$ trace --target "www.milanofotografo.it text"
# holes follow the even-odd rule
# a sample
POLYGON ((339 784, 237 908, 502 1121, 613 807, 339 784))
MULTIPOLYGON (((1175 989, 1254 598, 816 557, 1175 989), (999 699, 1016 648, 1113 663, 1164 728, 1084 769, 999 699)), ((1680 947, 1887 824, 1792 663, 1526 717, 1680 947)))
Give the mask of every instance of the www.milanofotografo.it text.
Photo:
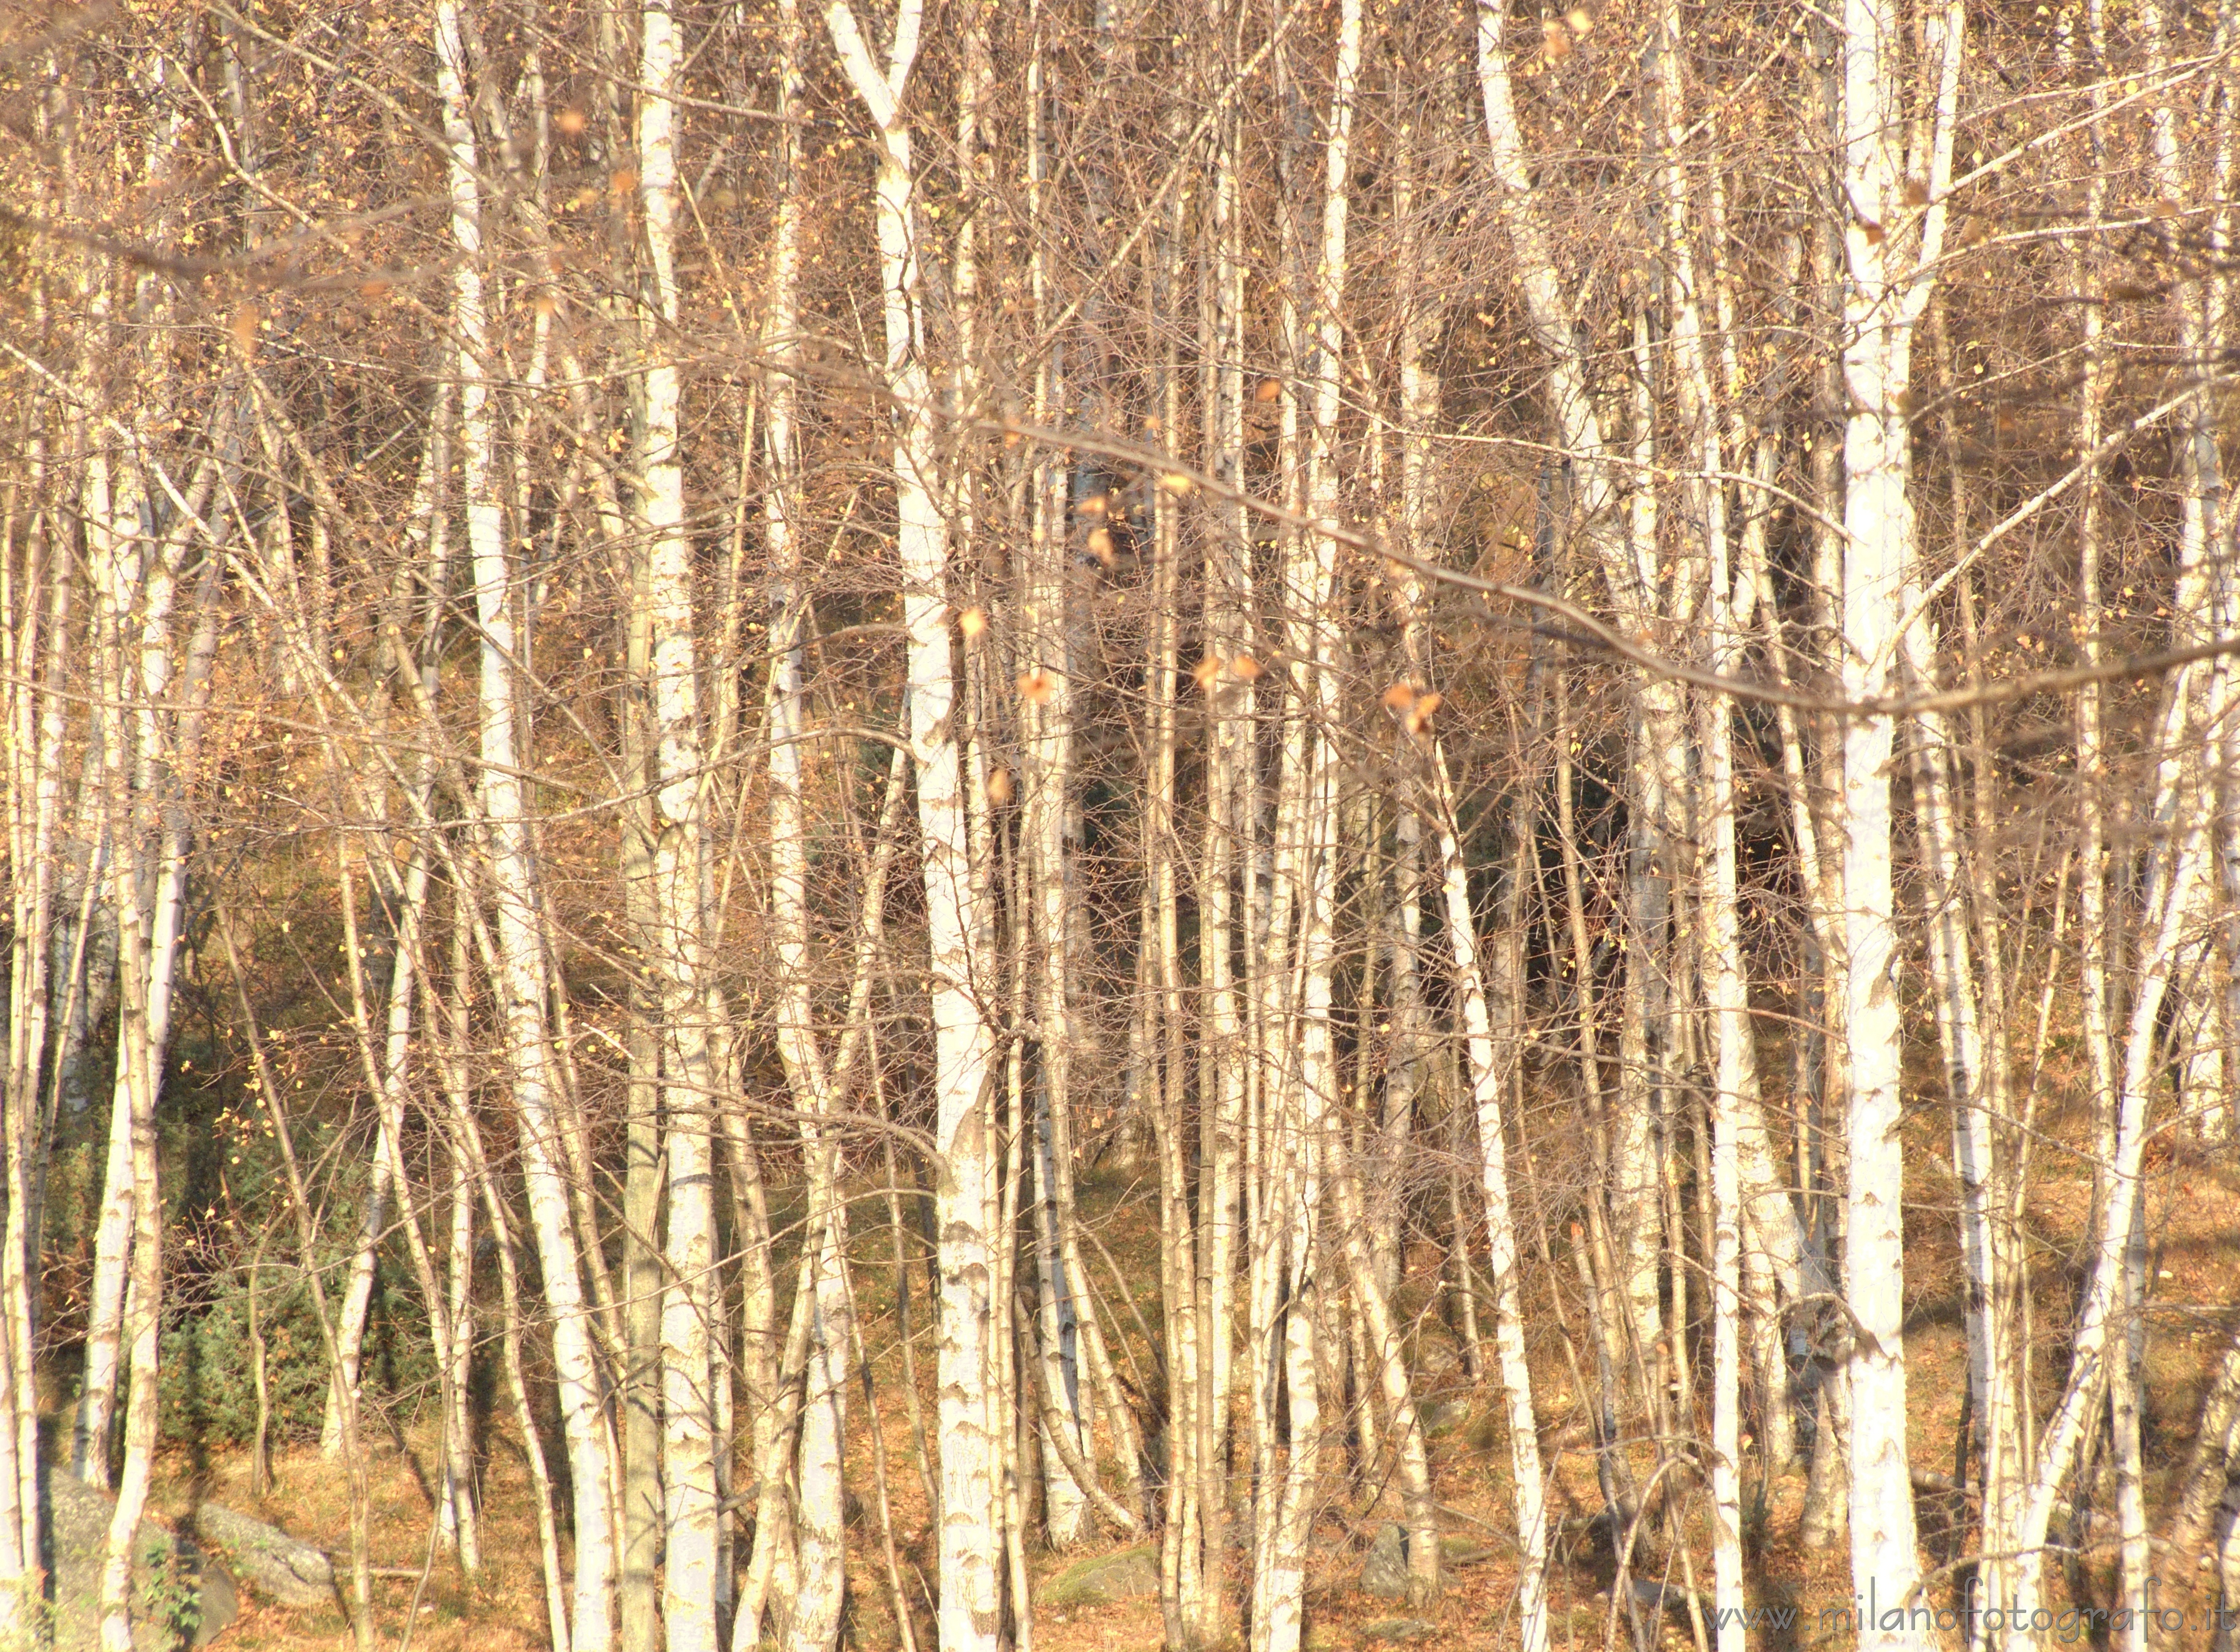
POLYGON ((1962 1602, 1940 1604, 1913 1597, 1884 1605, 1872 1585, 1846 1603, 1815 1608, 1785 1604, 1716 1609, 1710 1614, 1714 1628, 1735 1622, 1746 1630, 1785 1630, 1810 1622, 1823 1635, 1849 1635, 1865 1629, 1956 1632, 2023 1631, 2050 1637, 2058 1645, 2095 1641, 2138 1627, 2174 1634, 2195 1628, 2222 1631, 2240 1630, 2240 1607, 2214 1606, 2190 1610, 2156 1603, 2151 1584, 2145 1606, 2058 1606, 1977 1601, 1971 1595, 1962 1602))

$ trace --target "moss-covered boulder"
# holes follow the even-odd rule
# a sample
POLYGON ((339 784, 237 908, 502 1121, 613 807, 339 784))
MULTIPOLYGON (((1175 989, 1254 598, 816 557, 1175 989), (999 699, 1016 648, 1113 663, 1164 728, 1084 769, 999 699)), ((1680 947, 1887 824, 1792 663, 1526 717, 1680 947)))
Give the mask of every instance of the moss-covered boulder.
MULTIPOLYGON (((132 1607, 136 1652, 169 1652, 206 1646, 238 1614, 237 1596, 230 1576, 196 1544, 152 1521, 143 1520, 135 1543, 132 1607)), ((101 1622, 100 1597, 114 1499, 62 1469, 48 1471, 55 1652, 99 1652, 101 1622)))
POLYGON ((1146 1543, 1075 1562, 1045 1581, 1037 1594, 1038 1602, 1057 1608, 1103 1604, 1122 1600, 1157 1595, 1160 1582, 1157 1546, 1146 1543))

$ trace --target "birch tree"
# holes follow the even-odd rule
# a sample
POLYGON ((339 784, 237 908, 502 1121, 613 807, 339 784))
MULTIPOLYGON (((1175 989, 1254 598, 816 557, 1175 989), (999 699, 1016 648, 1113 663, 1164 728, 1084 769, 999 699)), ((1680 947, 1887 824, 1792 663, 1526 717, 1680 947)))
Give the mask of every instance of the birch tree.
MULTIPOLYGON (((1400 1528, 1407 1608, 1450 1640, 1486 1589, 1444 1590, 1457 1529, 1488 1526, 1503 1641, 1543 1647, 1564 1623, 1736 1647, 1843 1533, 1862 1645, 2034 1646, 2063 1632, 1959 1609, 2107 1612, 2110 1641, 2191 1644, 2139 1607, 2240 1597, 2240 1368, 2215 1329, 2240 883, 2232 795, 2232 8, 1975 11, 1940 0, 1774 15, 1725 8, 863 6, 486 10, 449 0, 424 17, 90 14, 10 45, 0 470, 0 765, 8 783, 4 1238, 0 1256, 0 1625, 37 1638, 50 1452, 121 1495, 104 1564, 194 1457, 223 1478, 235 1408, 253 1484, 291 1486, 324 1442, 348 1480, 353 1633, 394 1629, 386 1572, 454 1555, 477 1615, 537 1574, 556 1647, 1026 1646, 1057 1629, 1040 1549, 1146 1544, 1170 1644, 1289 1649, 1348 1621, 1400 1528), (389 1416, 426 1475, 424 1506, 390 1502, 389 1416), (245 1369, 214 1359, 246 1309, 245 1369)), ((109 1565, 109 1641, 135 1627, 109 1565)))
POLYGON ((996 1647, 1002 1631, 1002 1589, 996 1569, 995 1442, 1005 1422, 990 1413, 989 1198, 996 1153, 987 1113, 994 1038, 980 996, 991 944, 990 919, 977 896, 965 827, 960 704, 946 592, 947 534, 938 507, 935 410, 925 364, 926 335, 911 126, 902 100, 918 51, 923 17, 918 0, 899 0, 882 63, 845 0, 834 0, 824 18, 843 70, 877 132, 877 169, 875 190, 884 350, 881 370, 894 403, 893 482, 904 620, 909 637, 909 732, 921 837, 936 1061, 936 1216, 942 1285, 938 1381, 941 1448, 940 1636, 943 1648, 996 1647))
POLYGON ((446 142, 451 231, 458 253, 452 285, 452 323, 458 339, 460 486, 464 510, 478 633, 479 813, 495 923, 492 989, 499 1003, 544 1296, 553 1317, 554 1355, 574 1493, 575 1575, 569 1622, 551 1624, 553 1637, 577 1652, 603 1652, 613 1635, 612 1442, 603 1409, 603 1384, 589 1326, 548 1042, 546 976, 519 743, 515 575, 497 497, 494 422, 486 353, 490 349, 482 268, 482 217, 477 137, 468 114, 468 68, 461 7, 445 3, 435 13, 435 42, 446 142))
MULTIPOLYGON (((1942 236, 1966 17, 1957 6, 1930 14, 1923 75, 1932 75, 1936 118, 1930 154, 1904 155, 1899 148, 1909 65, 1896 9, 1861 2, 1843 13, 1839 143, 1844 216, 1843 280, 1843 375, 1850 400, 1843 444, 1843 689, 1853 703, 1884 698, 1894 683, 1904 569, 1914 534, 1907 401, 1913 331, 1930 296, 1942 236)), ((1844 1299, 1855 1325, 1849 1367, 1851 1559, 1855 1585, 1901 1593, 1919 1573, 1904 1422, 1903 1149, 1899 1136, 1899 955, 1894 928, 1890 778, 1895 723, 1887 712, 1854 711, 1843 731, 1843 874, 1849 979, 1843 1011, 1849 1059, 1844 1299)), ((1862 1647, 1925 1645, 1918 1632, 1877 1624, 1861 1628, 1862 1647)))
MULTIPOLYGON (((720 1588, 717 1575, 718 1487, 715 1346, 723 1326, 715 1272, 712 1110, 718 1100, 704 980, 701 798, 705 795, 692 576, 678 441, 680 383, 667 340, 656 335, 650 342, 644 391, 641 512, 648 563, 641 585, 649 609, 655 771, 652 883, 661 976, 667 1203, 662 1333, 666 1509, 663 1615, 670 1652, 716 1652, 720 1588)), ((678 212, 676 87, 683 46, 676 17, 665 4, 643 8, 637 154, 656 322, 673 328, 678 316, 675 236, 678 212)))

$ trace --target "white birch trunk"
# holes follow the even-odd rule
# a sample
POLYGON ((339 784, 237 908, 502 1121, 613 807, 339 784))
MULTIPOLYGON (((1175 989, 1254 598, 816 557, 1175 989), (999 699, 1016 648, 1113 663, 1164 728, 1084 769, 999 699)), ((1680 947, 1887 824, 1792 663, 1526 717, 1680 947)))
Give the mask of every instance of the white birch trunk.
MULTIPOLYGON (((816 1179, 823 1209, 819 1232, 804 1253, 803 1266, 816 1274, 809 1296, 811 1321, 799 1439, 796 1587, 786 1642, 792 1652, 828 1652, 838 1643, 845 1593, 846 1541, 843 1521, 843 1469, 852 1308, 844 1275, 845 1209, 833 1195, 833 1180, 828 1169, 816 1179)), ((832 1150, 810 1132, 804 1149, 831 1162, 832 1150)))
POLYGON ((498 500, 483 286, 476 138, 469 116, 462 11, 457 0, 440 0, 435 19, 435 43, 449 162, 452 235, 458 254, 453 278, 453 321, 459 341, 459 454, 478 626, 479 802, 497 919, 493 977, 546 1304, 553 1318, 553 1356, 573 1483, 575 1548, 572 1623, 553 1625, 555 1640, 578 1652, 607 1652, 614 1633, 613 1456, 570 1205, 568 1150, 561 1135, 546 1021, 546 979, 518 732, 523 722, 516 691, 515 575, 498 500))
MULTIPOLYGON (((37 1640, 25 1619, 26 1590, 36 1584, 43 1549, 36 1338, 40 1276, 37 1211, 47 1149, 42 1089, 55 989, 49 949, 58 883, 62 756, 66 723, 63 697, 71 650, 70 574, 63 549, 47 525, 43 443, 34 442, 25 490, 31 505, 20 566, 13 558, 15 494, 0 530, 0 624, 7 627, 0 667, 8 676, 6 775, 12 925, 4 1125, 7 1210, 0 1275, 0 1635, 37 1640)), ((76 991, 76 971, 68 971, 64 992, 76 991)))
MULTIPOLYGON (((1081 1399, 1072 1272, 1060 1249, 1057 1178, 1070 1174, 1070 1135, 1073 1039, 1071 969, 1077 961, 1070 833, 1073 756, 1073 659, 1071 614, 1076 600, 1068 551, 1068 468, 1058 453, 1040 455, 1030 475, 1031 522, 1018 616, 1024 645, 1021 716, 1026 761, 1021 842, 1030 886, 1037 940, 1033 1002, 1040 1071, 1035 1108, 1036 1349, 1039 1385, 1057 1400, 1037 1409, 1044 1436, 1055 1426, 1069 1431, 1063 1445, 1045 1439, 1043 1453, 1044 1529, 1051 1545, 1063 1549, 1087 1532, 1089 1495, 1068 1470, 1063 1457, 1091 1458, 1094 1448, 1081 1399)), ((1030 210, 1040 223, 1048 197, 1037 58, 1030 71, 1037 80, 1030 154, 1030 210)), ((1037 418, 1047 423, 1052 405, 1064 399, 1058 361, 1052 359, 1038 373, 1037 418)), ((1037 234, 1033 280, 1038 318, 1049 307, 1048 233, 1037 234)), ((1092 530, 1110 532, 1103 517, 1092 530)))
MULTIPOLYGON (((2103 780, 2106 773, 2102 683, 2090 681, 2079 687, 2075 714, 2078 820, 2078 956, 2079 1023, 2085 1047, 2090 1108, 2097 1116, 2115 1116, 2116 1071, 2109 974, 2111 936, 2108 897, 2109 854, 2103 780)), ((2099 264, 2089 249, 2081 247, 2074 263, 2083 301, 2079 307, 2082 356, 2075 441, 2081 454, 2094 455, 2102 441, 2109 379, 2103 341, 2105 316, 2099 264)), ((2101 663, 2103 490, 2100 463, 2092 457, 2079 491, 2077 629, 2082 661, 2089 669, 2101 663)), ((2100 118, 2094 121, 2088 133, 2086 218, 2097 229, 2106 215, 2107 134, 2100 118)), ((2100 0, 2089 0, 2085 15, 2088 73, 2096 76, 2091 103, 2095 116, 2104 117, 2107 93, 2097 73, 2106 55, 2105 15, 2100 0)), ((2014 1526, 2017 1475, 2010 1475, 1997 1500, 1986 1487, 1983 1529, 2004 1533, 2014 1526)), ((1984 1634, 1984 1652, 1996 1652, 2007 1637, 1984 1634)), ((2120 1419, 2110 1419, 2117 1431, 2137 1438, 2120 1419)))
MULTIPOLYGON (((103 1652, 130 1652, 131 1639, 127 1608, 133 1551, 149 1490, 158 1428, 163 1222, 157 1178, 156 1109, 169 1043, 192 832, 177 790, 197 765, 217 636, 216 596, 220 546, 211 544, 199 583, 197 616, 181 701, 165 739, 153 711, 172 695, 168 591, 150 598, 136 685, 118 681, 118 704, 135 689, 141 696, 148 783, 157 833, 146 933, 140 932, 132 869, 135 856, 117 857, 123 990, 119 1031, 119 1106, 129 1110, 135 1224, 127 1312, 131 1366, 123 1440, 125 1453, 103 1576, 102 1602, 103 1652)), ((128 809, 119 796, 111 817, 124 820, 128 809)))
MULTIPOLYGON (((1251 689, 1229 666, 1243 652, 1253 588, 1253 561, 1242 508, 1223 511, 1209 540, 1203 578, 1206 649, 1198 684, 1207 703, 1207 816, 1203 853, 1200 976, 1204 998, 1200 1067, 1202 1179, 1197 1214, 1199 1311, 1194 1441, 1196 1545, 1184 1534, 1176 1585, 1183 1631, 1210 1645, 1229 1632, 1231 1616, 1226 1580, 1230 1548, 1227 1475, 1233 1387, 1237 1264, 1243 1241, 1239 1219, 1245 1176, 1244 1135, 1250 1077, 1243 979, 1247 973, 1251 799, 1256 792, 1257 755, 1250 730, 1251 689)), ((1214 163, 1204 434, 1208 469, 1236 488, 1245 481, 1245 285, 1239 121, 1224 119, 1214 163)))
MULTIPOLYGON (((1331 1028, 1339 815, 1336 763, 1327 729, 1337 692, 1336 543, 1312 527, 1286 540, 1279 579, 1292 702, 1285 709, 1270 934, 1272 943, 1290 941, 1290 956, 1266 972, 1270 1082, 1263 1092, 1265 1196, 1260 1289, 1274 1295, 1254 1315, 1265 1336, 1280 1336, 1288 1453, 1277 1480, 1263 1479, 1256 1513, 1251 1626, 1252 1652, 1296 1652, 1302 1640, 1306 1542, 1320 1469, 1323 1397, 1318 1353, 1320 1213, 1330 1116, 1340 1096, 1331 1028)), ((1363 49, 1362 0, 1343 0, 1338 16, 1333 83, 1323 150, 1322 217, 1305 320, 1301 377, 1313 389, 1305 450, 1303 502, 1310 519, 1335 525, 1341 494, 1337 430, 1343 409, 1341 307, 1348 274, 1353 123, 1363 49)), ((1275 1347, 1256 1349, 1265 1421, 1259 1455, 1273 1471, 1275 1347)), ((1299 397, 1286 397, 1283 416, 1293 418, 1299 397)))
MULTIPOLYGON (((120 1060, 115 1074, 78 1408, 74 1431, 73 1468, 86 1481, 106 1489, 111 1478, 111 1457, 135 1205, 128 1082, 130 1064, 120 1060)), ((98 743, 111 846, 109 876, 135 863, 133 813, 125 791, 127 703, 123 629, 137 600, 143 556, 136 503, 122 535, 108 455, 96 451, 86 463, 85 510, 96 610, 94 623, 99 669, 114 690, 98 717, 98 743)), ((143 938, 141 887, 137 876, 112 884, 111 900, 101 903, 113 912, 118 936, 118 972, 122 975, 127 923, 143 938), (119 889, 130 898, 125 906, 114 903, 119 889)))
POLYGON ((1467 1046, 1472 1102, 1478 1122, 1481 1180, 1489 1229, 1489 1273, 1492 1289, 1497 1369, 1506 1415, 1518 1532, 1517 1644, 1521 1652, 1544 1652, 1549 1644, 1546 1497, 1524 1340, 1517 1233, 1508 1182, 1503 1102, 1517 1052, 1497 1043, 1443 755, 1434 743, 1429 763, 1438 879, 1458 998, 1458 1016, 1467 1046))
POLYGON ((680 379, 670 342, 680 318, 675 246, 678 203, 676 90, 683 51, 680 28, 666 0, 650 0, 641 8, 637 157, 646 250, 660 334, 650 336, 644 383, 639 513, 651 643, 650 695, 654 750, 653 880, 655 963, 662 981, 661 1055, 667 1204, 662 1327, 665 1522, 663 1615, 670 1652, 716 1652, 723 1580, 718 1580, 718 1449, 714 1390, 722 1297, 716 1289, 712 1116, 718 1081, 710 1054, 703 909, 703 768, 690 542, 685 526, 679 418, 680 379))
POLYGON ((911 129, 898 103, 918 50, 922 0, 897 0, 886 64, 877 64, 846 0, 834 0, 824 16, 844 71, 879 132, 876 196, 887 387, 896 399, 893 464, 908 648, 910 743, 917 781, 934 1029, 937 1239, 942 1289, 938 1371, 942 1528, 939 1539, 939 1635, 943 1652, 994 1649, 1002 1631, 1002 1589, 997 1573, 997 1443, 988 1403, 995 1351, 988 1341, 994 1312, 988 1218, 996 1152, 985 1122, 994 1037, 978 993, 992 949, 986 903, 975 882, 965 822, 959 706, 945 593, 946 534, 935 493, 939 469, 921 327, 922 276, 915 217, 911 129))
MULTIPOLYGON (((792 1589, 784 1628, 788 1645, 821 1652, 837 1635, 844 1595, 844 1547, 841 1519, 845 1357, 834 1341, 844 1279, 826 1112, 830 1085, 816 1033, 809 972, 808 846, 803 806, 805 704, 803 663, 810 612, 794 517, 797 463, 797 387, 792 373, 802 204, 798 194, 799 145, 790 126, 782 136, 779 210, 770 255, 764 336, 776 369, 765 383, 763 532, 768 557, 770 643, 769 794, 771 914, 779 1049, 803 1142, 809 1191, 802 1256, 809 1355, 796 1455, 781 1463, 782 1431, 770 1428, 757 1469, 764 1476, 750 1580, 777 1569, 781 1545, 789 1551, 792 1589)), ((781 109, 790 111, 798 97, 802 34, 797 6, 788 0, 779 9, 781 109)), ((746 1605, 734 1625, 735 1647, 758 1627, 765 1596, 750 1582, 746 1605)))
MULTIPOLYGON (((341 1370, 337 1382, 354 1394, 358 1390, 362 1356, 377 1272, 378 1249, 390 1226, 389 1203, 391 1191, 387 1149, 387 1125, 383 1122, 376 1127, 381 1135, 368 1159, 368 1174, 357 1236, 342 1299, 336 1336, 341 1370)), ((323 1413, 319 1441, 320 1455, 332 1460, 340 1454, 343 1443, 340 1402, 336 1396, 337 1384, 331 1382, 323 1413)))
MULTIPOLYGON (((1710 1460, 1717 1652, 1742 1652, 1744 1639, 1741 1489, 1742 1243, 1741 1143, 1750 1033, 1739 913, 1732 702, 1722 693, 1706 692, 1697 711, 1702 771, 1698 837, 1708 832, 1710 852, 1700 861, 1703 946, 1700 965, 1715 1053, 1710 1099, 1711 1208, 1710 1304, 1713 1322, 1712 1421, 1710 1460)), ((1681 23, 1677 5, 1660 10, 1654 73, 1665 256, 1670 272, 1670 343, 1677 372, 1681 430, 1699 472, 1689 480, 1690 518, 1701 532, 1709 665, 1722 675, 1731 672, 1742 655, 1735 623, 1723 446, 1694 240, 1693 214, 1678 146, 1686 140, 1681 23)))
MULTIPOLYGON (((1855 1589, 1869 1607, 1858 1629, 1861 1648, 1925 1649, 1929 1631, 1878 1615, 1883 1602, 1901 1602, 1920 1575, 1906 1440, 1900 1009, 1890 797, 1895 723, 1886 712, 1852 712, 1843 727, 1841 824, 1847 979, 1843 1019, 1848 1046, 1846 1242, 1843 1288, 1851 1322, 1850 1404, 1850 1553, 1855 1589)), ((1897 10, 1886 0, 1848 0, 1842 17, 1838 133, 1843 235, 1842 363, 1849 403, 1843 449, 1843 691, 1853 703, 1887 697, 1899 682, 1897 625, 1914 539, 1908 414, 1911 335, 1929 295, 1938 245, 1964 20, 1953 7, 1934 20, 1930 58, 1941 166, 1925 183, 1932 206, 1910 226, 1901 153, 1906 62, 1897 10)))

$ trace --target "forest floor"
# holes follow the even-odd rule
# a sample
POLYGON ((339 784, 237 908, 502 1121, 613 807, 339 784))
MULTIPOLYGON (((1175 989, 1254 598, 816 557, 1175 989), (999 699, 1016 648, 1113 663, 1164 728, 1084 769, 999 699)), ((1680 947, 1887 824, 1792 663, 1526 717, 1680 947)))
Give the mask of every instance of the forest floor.
MULTIPOLYGON (((1450 1571, 1443 1595, 1419 1610, 1359 1590, 1362 1556, 1374 1531, 1397 1514, 1397 1495, 1357 1489, 1343 1449, 1327 1452, 1326 1504, 1315 1526, 1308 1597, 1309 1646, 1335 1651, 1403 1640, 1489 1651, 1515 1643, 1507 1442, 1490 1384, 1468 1382, 1437 1308, 1420 1288, 1402 1302, 1414 1315, 1420 1402, 1442 1420, 1431 1436, 1437 1493, 1453 1533, 1483 1541, 1492 1555, 1450 1571)), ((409 1418, 373 1426, 371 1545, 380 1639, 401 1652, 524 1652, 545 1643, 538 1538, 524 1462, 503 1396, 493 1409, 483 1488, 485 1572, 473 1583, 430 1549, 432 1432, 409 1418)), ((2163 1487, 2184 1462, 2205 1381, 2237 1326, 2234 1235, 2240 1232, 2240 1167, 2230 1152, 2187 1145, 2156 1155, 2149 1223, 2154 1286, 2145 1427, 2150 1507, 2169 1507, 2163 1487)), ((1921 1109, 1911 1122, 1907 1343, 1916 1470, 1950 1475, 1965 1380, 1963 1284, 1950 1216, 1948 1145, 1939 1109, 1921 1109)), ((1551 1584, 1551 1625, 1557 1645, 1603 1646, 1610 1619, 1611 1553, 1599 1525, 1594 1461, 1550 1302, 1526 1302, 1558 1563, 1551 1584)), ((1776 1609, 1748 1637, 1770 1652, 1837 1646, 1850 1638, 1820 1615, 1851 1600, 1844 1547, 1805 1549, 1797 1537, 1805 1486, 1802 1471, 1763 1483, 1745 1470, 1750 1604, 1776 1609)), ((880 1190, 865 1189, 857 1276, 867 1339, 877 1351, 888 1507, 921 1652, 931 1652, 924 1589, 935 1569, 910 1409, 903 1402, 893 1329, 893 1253, 880 1190)), ((347 1475, 305 1447, 277 1455, 274 1490, 252 1497, 246 1452, 167 1453, 159 1467, 156 1512, 176 1521, 205 1501, 249 1510, 331 1550, 342 1571, 350 1549, 347 1475)), ((1157 1201, 1147 1176, 1106 1169, 1085 1176, 1082 1202, 1113 1264, 1091 1260, 1109 1317, 1123 1329, 1123 1371, 1154 1365, 1135 1318, 1110 1293, 1127 1289, 1150 1331, 1158 1331, 1157 1201)), ((2026 1220, 2037 1325, 2059 1324, 2076 1289, 2091 1196, 2090 1165, 2058 1147, 2084 1126, 2048 1110, 2026 1220)), ((850 1413, 850 1485, 860 1502, 851 1560, 851 1645, 869 1649, 898 1646, 878 1510, 878 1470, 858 1413, 850 1413)), ((1037 1605, 1033 1636, 1039 1652, 1150 1652, 1162 1643, 1158 1601, 1152 1597, 1070 1608, 1037 1605)), ((351 1635, 340 1608, 291 1610, 248 1596, 220 1647, 344 1649, 351 1635)), ((1927 1491, 1916 1499, 1926 1552, 1943 1563, 1964 1548, 1951 1498, 1927 1491)), ((2043 1335, 2031 1367, 2042 1409, 2057 1391, 2061 1350, 2043 1335)), ((2107 1555, 2053 1584, 2107 1600, 2107 1555)), ((1031 1557, 1038 1582, 1097 1549, 1031 1557)), ((1694 1644, 1684 1609, 1661 1625, 1663 1645, 1694 1644)), ((922 1337, 925 1274, 914 1264, 910 1294, 922 1337)), ((1437 1276, 1430 1248, 1412 1258, 1411 1281, 1437 1276)), ((917 1361, 930 1419, 930 1348, 917 1361)))

